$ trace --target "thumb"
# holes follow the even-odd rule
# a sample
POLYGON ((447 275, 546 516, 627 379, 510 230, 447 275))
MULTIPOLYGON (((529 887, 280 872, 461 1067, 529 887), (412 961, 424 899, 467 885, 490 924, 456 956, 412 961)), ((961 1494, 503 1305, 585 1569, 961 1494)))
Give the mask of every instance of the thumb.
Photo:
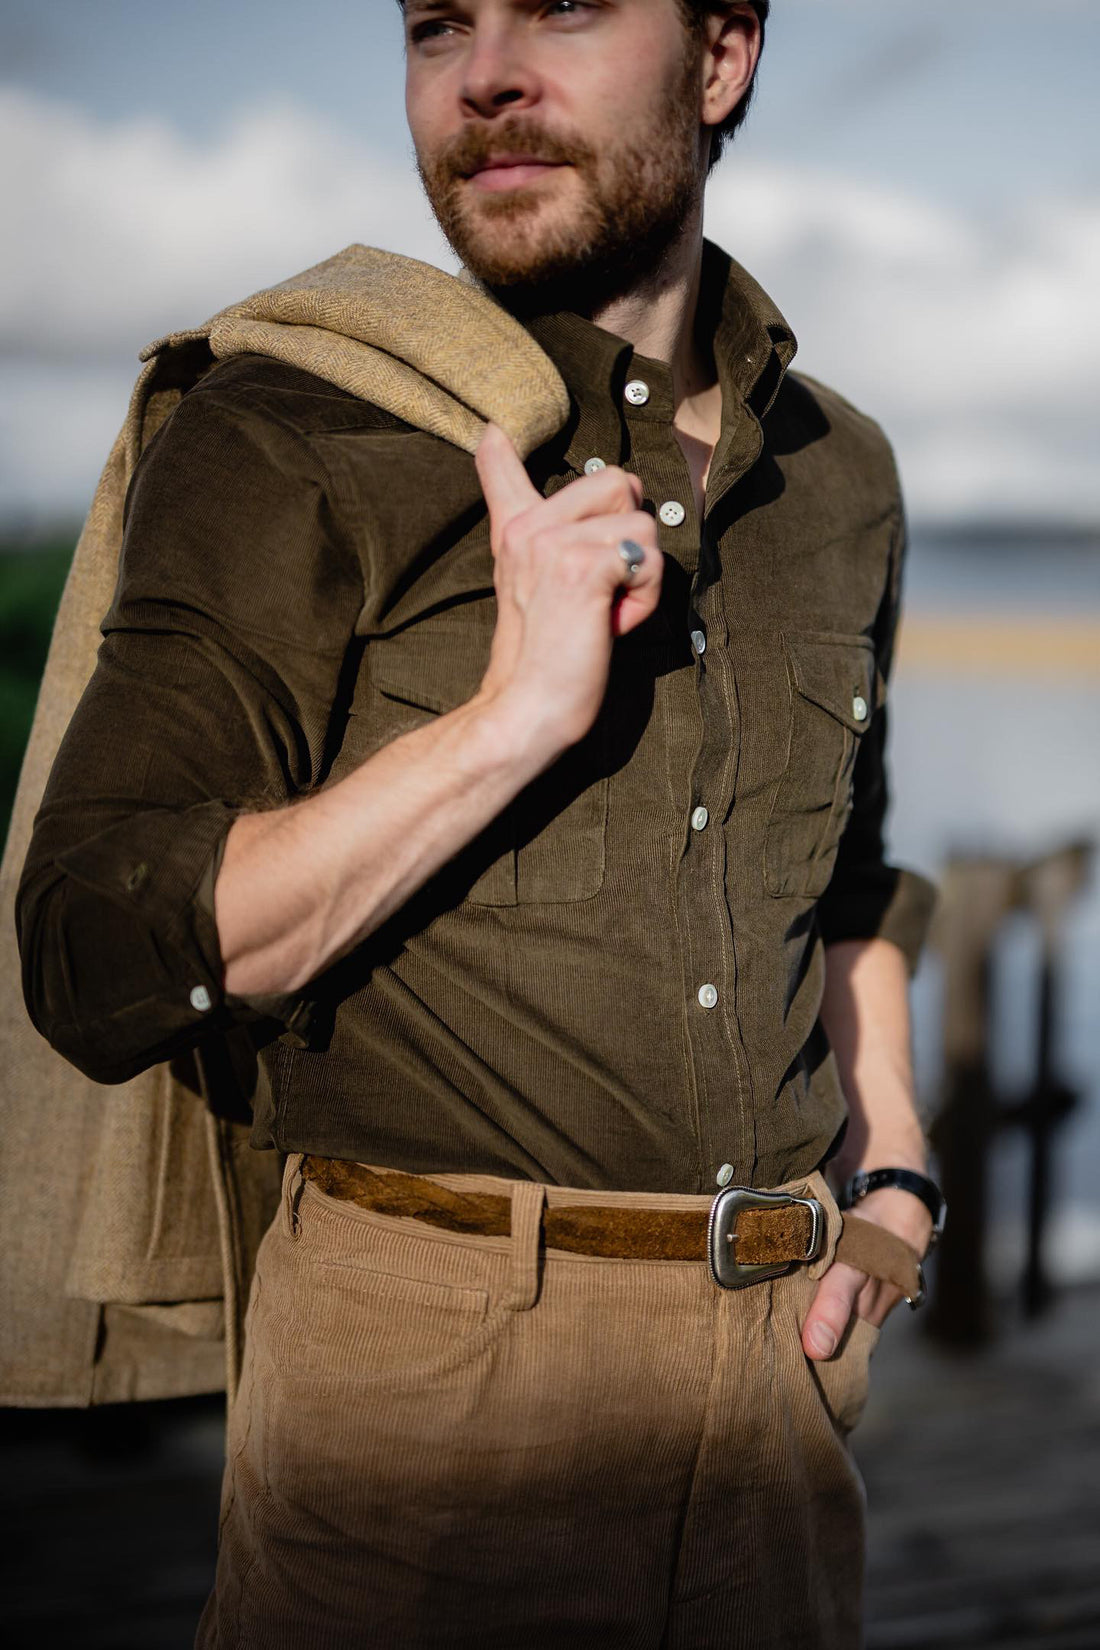
POLYGON ((474 454, 476 468, 489 511, 491 529, 494 537, 514 517, 541 499, 541 495, 531 481, 512 441, 500 426, 489 421, 474 454))
POLYGON ((864 1273, 846 1264, 837 1262, 830 1266, 821 1278, 802 1328, 802 1347, 811 1358, 828 1358, 834 1353, 855 1308, 857 1298, 867 1279, 864 1273))

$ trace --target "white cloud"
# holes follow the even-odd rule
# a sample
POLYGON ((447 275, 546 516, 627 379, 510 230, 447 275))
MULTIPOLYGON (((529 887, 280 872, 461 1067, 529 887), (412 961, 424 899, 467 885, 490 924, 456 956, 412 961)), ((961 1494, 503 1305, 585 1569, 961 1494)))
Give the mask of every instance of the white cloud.
POLYGON ((988 510, 1100 516, 1100 479, 1095 457, 1100 427, 1100 200, 1023 202, 1008 221, 979 221, 914 198, 810 170, 756 166, 738 175, 735 156, 727 175, 717 174, 708 199, 707 232, 737 255, 765 283, 796 329, 803 365, 883 420, 897 444, 910 497, 917 513, 940 515, 988 510))
MULTIPOLYGON (((10 363, 0 382, 9 406, 0 417, 0 510, 80 509, 124 410, 124 385, 142 343, 172 327, 197 323, 227 302, 361 239, 454 268, 406 156, 372 151, 301 108, 246 111, 217 140, 198 145, 157 121, 107 124, 65 105, 10 90, 0 92, 0 196, 9 254, 0 268, 0 348, 10 363)), ((1100 515, 1094 455, 1100 424, 1100 307, 1100 201, 1023 201, 1010 221, 976 221, 939 205, 808 168, 752 164, 734 153, 709 186, 707 231, 756 273, 788 314, 801 340, 800 362, 884 421, 898 447, 915 515, 1017 509, 1100 515)))
POLYGON ((322 258, 353 240, 399 245, 402 251, 437 262, 447 253, 407 162, 372 154, 300 109, 265 109, 243 114, 215 144, 194 145, 166 126, 144 120, 109 126, 82 112, 23 93, 0 91, 0 192, 9 247, 16 250, 0 267, 0 348, 64 356, 132 354, 164 329, 199 323, 223 304, 322 258))
POLYGON ((1094 370, 1100 359, 1100 313, 1092 297, 1100 283, 1100 201, 1026 203, 1006 222, 984 224, 906 197, 825 175, 758 168, 747 178, 715 179, 707 223, 718 239, 734 243, 796 312, 796 325, 815 352, 873 389, 896 379, 890 401, 923 410, 1034 404, 1036 396, 1070 398, 1100 410, 1094 370))

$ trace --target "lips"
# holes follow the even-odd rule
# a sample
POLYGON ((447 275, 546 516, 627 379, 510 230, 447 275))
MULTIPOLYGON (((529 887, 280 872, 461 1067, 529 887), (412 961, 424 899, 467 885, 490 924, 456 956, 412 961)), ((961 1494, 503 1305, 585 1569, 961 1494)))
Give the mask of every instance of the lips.
POLYGON ((561 163, 526 154, 503 154, 490 157, 476 167, 468 176, 482 188, 498 189, 521 187, 560 167, 561 163))

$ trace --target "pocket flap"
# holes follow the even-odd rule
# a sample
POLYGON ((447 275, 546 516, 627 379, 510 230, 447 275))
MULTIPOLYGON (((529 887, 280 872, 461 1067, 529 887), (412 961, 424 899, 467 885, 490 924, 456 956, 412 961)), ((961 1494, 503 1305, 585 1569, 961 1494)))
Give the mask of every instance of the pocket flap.
POLYGON ((866 637, 840 634, 799 632, 785 634, 785 641, 791 662, 794 684, 800 694, 832 715, 858 735, 866 731, 878 702, 876 661, 872 643, 866 637))
POLYGON ((445 712, 469 701, 476 694, 488 666, 493 631, 488 626, 463 620, 455 610, 448 613, 425 618, 392 635, 372 639, 367 649, 371 679, 384 695, 430 711, 445 712))

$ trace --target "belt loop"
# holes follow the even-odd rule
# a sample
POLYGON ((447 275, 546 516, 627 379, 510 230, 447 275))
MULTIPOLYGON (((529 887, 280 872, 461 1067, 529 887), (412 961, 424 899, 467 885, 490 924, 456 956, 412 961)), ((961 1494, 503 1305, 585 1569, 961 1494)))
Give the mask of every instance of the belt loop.
POLYGON ((823 1247, 817 1258, 807 1269, 809 1277, 815 1280, 819 1279, 832 1263, 843 1226, 843 1218, 835 1197, 824 1175, 819 1171, 814 1171, 807 1179, 806 1192, 819 1200, 825 1212, 825 1237, 823 1247))
POLYGON ((284 1168, 281 1198, 281 1212, 283 1228, 286 1235, 293 1239, 297 1238, 300 1227, 300 1220, 298 1214, 298 1204, 304 1184, 304 1178, 301 1171, 305 1153, 293 1152, 288 1155, 284 1168))
POLYGON ((510 1217, 511 1247, 511 1274, 508 1292, 502 1304, 507 1310, 526 1310, 534 1305, 538 1295, 540 1242, 542 1218, 546 1189, 542 1182, 518 1181, 513 1184, 510 1217))

